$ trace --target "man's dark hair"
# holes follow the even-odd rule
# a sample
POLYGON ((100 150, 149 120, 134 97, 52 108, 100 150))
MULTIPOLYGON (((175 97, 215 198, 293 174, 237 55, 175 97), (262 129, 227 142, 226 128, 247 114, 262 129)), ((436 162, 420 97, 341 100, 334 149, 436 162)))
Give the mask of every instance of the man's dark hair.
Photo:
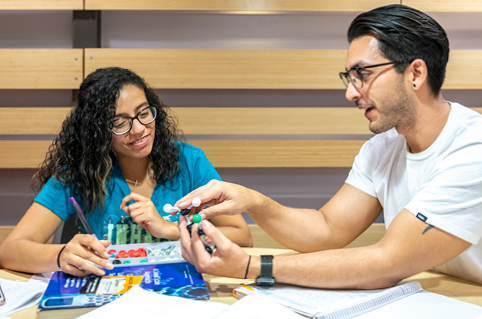
POLYGON ((353 20, 348 30, 347 37, 349 43, 362 36, 373 35, 379 42, 379 51, 383 56, 392 61, 401 63, 395 66, 398 73, 403 73, 410 63, 416 59, 421 59, 426 63, 428 71, 428 82, 434 97, 439 94, 445 78, 446 66, 449 56, 449 41, 443 28, 432 18, 423 12, 407 6, 394 4, 377 8, 359 15, 353 20))

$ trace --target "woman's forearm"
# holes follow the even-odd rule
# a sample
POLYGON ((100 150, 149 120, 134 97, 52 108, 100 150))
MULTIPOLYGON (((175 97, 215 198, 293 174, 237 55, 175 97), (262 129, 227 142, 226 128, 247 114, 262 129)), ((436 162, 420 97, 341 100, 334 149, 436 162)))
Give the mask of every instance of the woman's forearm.
POLYGON ((58 270, 57 259, 59 253, 63 245, 56 245, 39 243, 25 239, 15 239, 4 242, 0 248, 0 266, 6 268, 18 271, 32 273, 50 272, 58 270))

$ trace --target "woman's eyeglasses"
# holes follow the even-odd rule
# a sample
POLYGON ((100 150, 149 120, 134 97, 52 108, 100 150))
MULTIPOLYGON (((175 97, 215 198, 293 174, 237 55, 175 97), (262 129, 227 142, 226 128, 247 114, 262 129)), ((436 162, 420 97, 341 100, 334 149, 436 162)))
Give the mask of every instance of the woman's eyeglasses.
POLYGON ((142 124, 145 125, 152 123, 156 118, 157 114, 156 107, 150 106, 141 110, 136 116, 132 117, 122 117, 115 119, 112 123, 112 132, 116 135, 122 135, 128 133, 131 129, 133 125, 133 120, 136 119, 142 124))

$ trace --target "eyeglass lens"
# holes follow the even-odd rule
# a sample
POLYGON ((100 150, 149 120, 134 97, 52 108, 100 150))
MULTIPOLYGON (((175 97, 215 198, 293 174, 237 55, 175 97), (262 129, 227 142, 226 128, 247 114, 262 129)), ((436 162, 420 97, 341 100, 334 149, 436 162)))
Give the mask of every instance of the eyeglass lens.
POLYGON ((362 88, 363 84, 363 83, 357 71, 355 70, 351 70, 348 72, 344 72, 340 73, 340 77, 341 77, 343 84, 344 82, 345 87, 348 87, 350 82, 357 88, 359 89, 362 88))
POLYGON ((127 133, 132 127, 134 119, 137 119, 141 124, 146 125, 154 121, 156 117, 156 111, 155 107, 147 107, 139 112, 135 117, 131 117, 119 118, 113 121, 112 131, 118 135, 127 133))

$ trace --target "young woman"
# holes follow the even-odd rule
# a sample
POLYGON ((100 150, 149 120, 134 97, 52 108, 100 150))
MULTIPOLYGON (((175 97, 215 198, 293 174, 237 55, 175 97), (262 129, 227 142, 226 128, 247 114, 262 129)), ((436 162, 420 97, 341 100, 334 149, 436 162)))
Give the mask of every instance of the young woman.
MULTIPOLYGON (((118 68, 99 69, 88 76, 81 85, 77 105, 63 123, 61 131, 50 147, 36 177, 38 194, 30 208, 0 248, 0 262, 2 267, 32 273, 54 271, 60 269, 73 275, 82 276, 90 273, 105 274, 103 268, 110 269, 114 266, 107 260, 106 247, 112 244, 125 244, 179 239, 178 215, 172 216, 162 210, 164 204, 173 204, 191 191, 214 179, 220 179, 219 175, 201 150, 185 143, 177 142, 176 125, 166 112, 167 108, 141 78, 129 70, 118 68), (75 212, 70 197, 75 199, 86 215, 88 224, 96 236, 88 234, 77 234, 65 245, 48 244, 49 240, 62 221, 68 220, 75 212)), ((212 222, 221 229, 228 238, 242 246, 252 246, 252 239, 248 228, 241 216, 212 218, 212 222)))

